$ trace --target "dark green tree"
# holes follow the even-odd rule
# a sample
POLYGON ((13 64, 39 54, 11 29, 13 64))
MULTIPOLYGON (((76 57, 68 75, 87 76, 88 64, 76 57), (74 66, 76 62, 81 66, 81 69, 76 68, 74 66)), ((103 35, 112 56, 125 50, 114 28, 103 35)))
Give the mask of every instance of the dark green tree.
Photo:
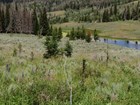
POLYGON ((82 38, 80 36, 81 33, 80 32, 80 27, 77 27, 76 33, 74 34, 76 34, 76 38, 78 39, 82 38))
POLYGON ((38 35, 39 33, 39 24, 37 16, 36 9, 34 9, 32 16, 32 20, 33 32, 34 35, 38 35))
POLYGON ((106 10, 104 10, 102 20, 104 22, 106 22, 106 10))
POLYGON ((97 30, 95 28, 94 33, 94 39, 96 42, 99 38, 99 36, 97 30))
POLYGON ((5 27, 6 29, 9 25, 10 21, 10 14, 9 10, 10 8, 10 4, 7 4, 6 7, 5 20, 5 27))
POLYGON ((118 12, 117 5, 116 3, 114 6, 114 15, 117 15, 118 12))
POLYGON ((137 9, 136 11, 133 7, 132 12, 131 19, 135 20, 139 20, 138 19, 137 9))
POLYGON ((1 17, 2 13, 1 8, 0 10, 0 32, 2 32, 2 15, 1 17))
POLYGON ((68 40, 65 46, 65 54, 67 57, 71 57, 72 55, 73 50, 72 46, 68 40))
POLYGON ((49 27, 50 29, 49 24, 49 22, 47 17, 46 8, 44 8, 43 11, 43 13, 41 13, 41 17, 40 24, 42 32, 43 37, 44 36, 49 34, 49 29, 50 31, 49 27))
POLYGON ((81 38, 83 41, 86 37, 86 34, 85 29, 86 28, 82 27, 81 34, 81 38))
POLYGON ((5 17, 4 10, 2 10, 1 13, 1 22, 2 32, 5 33, 6 32, 5 21, 5 17))
POLYGON ((56 28, 55 27, 52 31, 52 35, 55 40, 59 41, 58 38, 58 29, 56 28))
POLYGON ((62 33, 62 29, 63 28, 59 27, 58 32, 58 40, 60 41, 63 36, 62 33))
POLYGON ((70 40, 75 40, 75 29, 73 27, 72 29, 69 36, 70 40))
POLYGON ((128 5, 126 15, 126 19, 129 20, 131 19, 130 9, 128 5))
POLYGON ((56 56, 58 53, 58 43, 56 39, 51 36, 46 36, 46 42, 45 43, 46 51, 44 55, 44 59, 45 57, 46 59, 52 57, 52 56, 56 56))
POLYGON ((109 22, 110 21, 109 17, 109 13, 108 10, 104 10, 103 15, 103 17, 102 21, 105 22, 109 22))
POLYGON ((16 17, 13 13, 11 24, 11 31, 12 33, 16 33, 16 17))
POLYGON ((114 15, 113 14, 113 10, 111 6, 110 11, 110 16, 114 15))

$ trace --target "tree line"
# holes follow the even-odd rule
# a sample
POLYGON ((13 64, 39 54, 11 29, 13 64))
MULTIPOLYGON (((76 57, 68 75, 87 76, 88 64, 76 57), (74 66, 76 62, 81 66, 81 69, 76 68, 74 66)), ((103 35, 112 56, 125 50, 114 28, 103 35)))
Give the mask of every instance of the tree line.
POLYGON ((120 12, 120 7, 119 9, 118 5, 114 5, 114 7, 112 7, 109 9, 105 9, 102 16, 102 22, 108 22, 113 21, 124 20, 122 21, 127 20, 138 20, 140 17, 140 2, 138 2, 137 5, 133 6, 133 8, 130 4, 130 6, 128 5, 122 9, 120 12))
POLYGON ((47 11, 53 11, 60 10, 73 9, 78 10, 82 8, 89 7, 95 7, 99 9, 108 7, 113 5, 116 4, 120 5, 128 3, 135 1, 137 0, 0 0, 0 2, 9 3, 14 2, 23 3, 28 2, 26 3, 33 2, 41 3, 42 6, 46 6, 47 11))
POLYGON ((71 21, 80 22, 109 22, 121 20, 121 21, 130 20, 139 20, 140 16, 140 2, 134 2, 136 3, 132 3, 124 5, 117 4, 117 3, 106 8, 99 9, 97 8, 92 7, 86 10, 72 10, 70 9, 65 11, 65 12, 64 16, 49 16, 51 17, 50 21, 52 21, 50 22, 54 24, 57 23, 63 23, 71 21))
POLYGON ((80 27, 75 28, 77 29, 73 28, 72 29, 67 35, 67 38, 68 36, 70 40, 80 40, 78 39, 83 40, 84 40, 89 43, 91 42, 92 38, 96 41, 99 39, 98 31, 96 29, 92 32, 86 32, 86 29, 83 27, 80 28, 80 27))
POLYGON ((49 22, 46 9, 45 7, 40 9, 38 9, 34 4, 34 7, 32 8, 30 8, 26 5, 25 5, 18 3, 13 3, 11 4, 0 4, 0 32, 3 33, 19 33, 32 34, 39 35, 37 34, 45 35, 49 34, 50 28, 49 22))

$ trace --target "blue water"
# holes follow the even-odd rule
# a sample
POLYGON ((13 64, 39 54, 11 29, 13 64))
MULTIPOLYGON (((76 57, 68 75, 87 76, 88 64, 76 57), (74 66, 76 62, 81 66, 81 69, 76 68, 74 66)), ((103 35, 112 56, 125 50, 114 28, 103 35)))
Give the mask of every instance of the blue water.
POLYGON ((136 49, 140 50, 140 41, 136 41, 138 42, 134 41, 129 41, 123 40, 119 40, 115 39, 117 40, 113 39, 108 39, 100 38, 100 42, 111 44, 113 44, 125 47, 130 48, 136 49))

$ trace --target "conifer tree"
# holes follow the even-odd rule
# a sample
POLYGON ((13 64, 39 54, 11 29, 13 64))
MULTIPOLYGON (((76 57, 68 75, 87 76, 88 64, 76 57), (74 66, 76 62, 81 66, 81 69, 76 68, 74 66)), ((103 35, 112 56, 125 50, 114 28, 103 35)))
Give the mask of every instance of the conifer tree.
POLYGON ((113 14, 113 11, 111 6, 110 11, 110 16, 114 15, 113 14))
POLYGON ((106 21, 109 22, 110 20, 109 12, 107 8, 106 13, 106 21))
POLYGON ((81 38, 83 41, 85 39, 86 35, 85 29, 86 28, 82 27, 81 38))
POLYGON ((99 38, 96 28, 94 31, 94 39, 96 42, 99 38))
POLYGON ((81 35, 80 30, 80 28, 78 26, 76 31, 75 35, 76 33, 76 38, 79 39, 80 39, 80 33, 81 35))
POLYGON ((2 13, 0 8, 0 32, 2 32, 2 15, 1 17, 2 13))
POLYGON ((11 23, 11 32, 14 33, 16 32, 16 20, 14 19, 16 19, 15 16, 16 15, 13 15, 11 23))
POLYGON ((70 33, 70 40, 75 40, 75 31, 73 27, 70 33))
POLYGON ((34 9, 32 16, 32 21, 33 29, 33 33, 34 35, 38 35, 39 29, 39 24, 36 12, 36 9, 34 9))
POLYGON ((6 11, 5 15, 6 13, 5 18, 5 28, 7 28, 10 22, 10 11, 9 13, 10 5, 8 3, 6 6, 6 11))
POLYGON ((1 22, 2 32, 4 33, 6 31, 5 24, 5 17, 4 10, 2 10, 1 13, 1 22))
POLYGON ((41 15, 41 22, 40 23, 42 31, 42 35, 44 36, 49 34, 49 22, 47 16, 46 9, 44 7, 43 12, 41 15))
POLYGON ((58 40, 61 40, 62 36, 63 37, 62 33, 62 29, 63 28, 59 27, 58 32, 58 40))
POLYGON ((65 47, 65 54, 67 57, 71 57, 72 55, 73 50, 72 46, 68 40, 65 47))
POLYGON ((105 10, 103 13, 103 17, 102 21, 105 22, 109 22, 109 15, 108 10, 105 10))
POLYGON ((58 38, 58 29, 56 28, 55 27, 52 31, 52 35, 53 39, 54 39, 58 41, 59 41, 58 38))
POLYGON ((46 36, 46 42, 45 43, 46 51, 44 55, 44 58, 49 58, 53 56, 56 56, 58 53, 58 43, 56 39, 54 38, 52 37, 54 36, 46 36))
POLYGON ((118 12, 117 5, 116 3, 114 6, 114 15, 117 15, 118 12))
POLYGON ((131 17, 132 15, 131 19, 135 20, 139 20, 138 19, 137 9, 136 11, 133 7, 132 12, 132 13, 131 17))
POLYGON ((49 31, 48 36, 52 36, 53 30, 53 28, 54 27, 50 26, 49 30, 48 33, 49 31))
POLYGON ((131 19, 130 9, 129 6, 127 7, 126 18, 127 20, 131 19))
POLYGON ((102 20, 104 22, 106 22, 106 11, 104 9, 102 20))

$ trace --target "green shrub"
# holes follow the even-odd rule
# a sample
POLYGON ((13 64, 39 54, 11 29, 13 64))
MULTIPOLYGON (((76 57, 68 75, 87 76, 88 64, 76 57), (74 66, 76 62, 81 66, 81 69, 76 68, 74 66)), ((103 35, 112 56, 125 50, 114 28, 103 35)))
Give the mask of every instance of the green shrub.
POLYGON ((65 46, 65 54, 67 57, 71 57, 72 55, 73 50, 72 46, 68 40, 65 46))

